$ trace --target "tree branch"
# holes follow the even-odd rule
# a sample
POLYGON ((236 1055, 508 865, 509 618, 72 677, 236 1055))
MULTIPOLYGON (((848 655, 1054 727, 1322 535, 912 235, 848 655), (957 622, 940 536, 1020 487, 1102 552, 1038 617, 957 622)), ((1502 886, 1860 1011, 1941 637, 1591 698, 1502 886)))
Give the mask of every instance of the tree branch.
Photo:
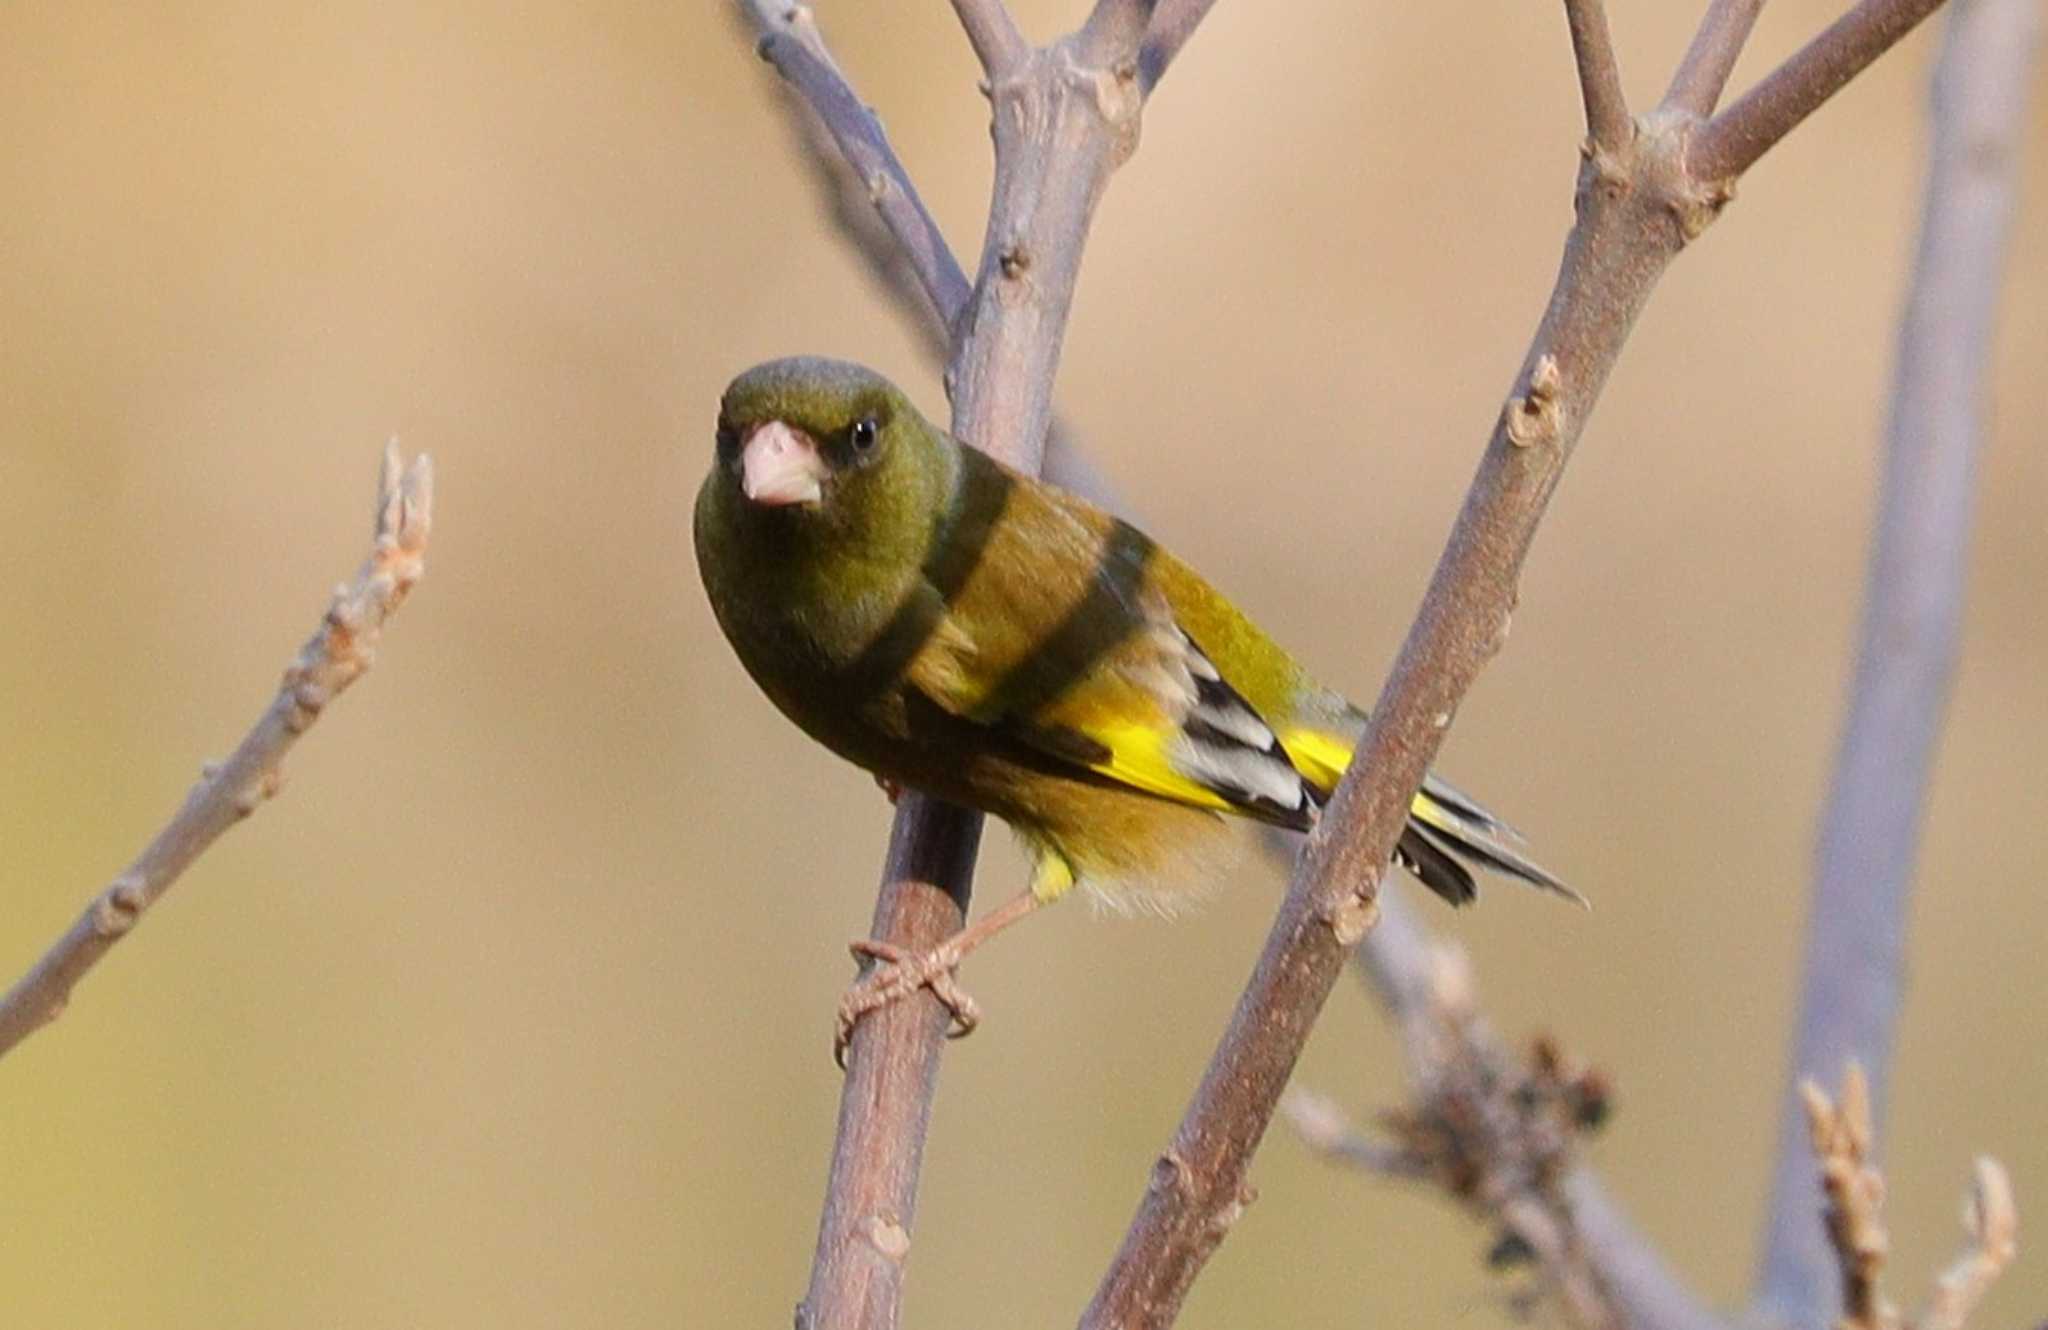
MULTIPOLYGON (((950 353, 950 330, 965 307, 972 289, 957 259, 938 231, 875 117, 849 85, 808 11, 761 0, 743 0, 734 8, 766 58, 784 77, 779 89, 828 216, 861 258, 892 303, 906 313, 934 358, 943 364, 950 353), (871 189, 846 156, 849 140, 862 158, 881 163, 886 188, 871 189)), ((1041 468, 1047 478, 1104 506, 1114 506, 1107 483, 1073 444, 1070 434, 1055 417, 1041 468)), ((1186 20, 1190 33, 1199 14, 1186 20)))
POLYGON ((981 65, 991 79, 1003 76, 1018 67, 1028 55, 1031 47, 1019 31, 1003 0, 953 0, 953 6, 981 65))
POLYGON ((1941 4, 1943 0, 1863 0, 1700 130, 1693 149, 1693 170, 1703 180, 1723 180, 1740 175, 1879 56, 1893 46, 1941 4))
POLYGON ((1139 74, 1142 90, 1148 96, 1214 4, 1216 0, 1159 0, 1140 51, 1139 74))
MULTIPOLYGON (((1859 1064, 1849 1062, 1839 1102, 1829 1097, 1813 1079, 1801 1083, 1801 1097, 1825 1203, 1822 1211, 1840 1288, 1840 1315, 1829 1322, 1840 1330, 1901 1330, 1902 1320, 1881 1289, 1880 1279, 1891 1245, 1882 1210, 1886 1186, 1875 1162, 1876 1130, 1867 1085, 1859 1064)), ((1959 1258, 1938 1278, 1926 1312, 1912 1324, 1919 1330, 1959 1330, 2016 1251, 2017 1215, 2009 1179, 1997 1160, 1978 1158, 1963 1221, 1971 1242, 1959 1258)))
MULTIPOLYGON (((1571 1237, 1565 1246, 1545 1242, 1541 1231, 1521 1236, 1540 1257, 1556 1249, 1551 1284, 1565 1291, 1589 1286, 1599 1292, 1599 1302, 1632 1330, 1728 1330, 1671 1270, 1655 1247, 1633 1226, 1587 1166, 1568 1167, 1541 1195, 1549 1226, 1571 1237)), ((1400 1032, 1416 1097, 1438 1093, 1445 1080, 1443 1067, 1498 1065, 1503 1059, 1475 1011, 1462 1018, 1444 1008, 1445 985, 1436 976, 1442 947, 1414 911, 1408 893, 1396 892, 1379 897, 1380 920, 1353 955, 1354 970, 1372 988, 1400 1032)), ((1510 1121, 1517 1109, 1505 1080, 1475 1081, 1467 1077, 1466 1094, 1477 1084, 1491 1102, 1469 1118, 1475 1124, 1510 1121)), ((1457 1147, 1468 1158, 1486 1158, 1491 1152, 1484 1139, 1470 1139, 1457 1147)), ((1492 1212, 1487 1217, 1520 1231, 1516 1215, 1492 1212)), ((1582 1310, 1580 1323, 1602 1323, 1582 1310)), ((1441 1120, 1452 1120, 1441 1108, 1434 1113, 1441 1120)))
POLYGON ((1763 1314, 1801 1325, 1823 1322, 1833 1301, 1833 1264, 1811 1204, 1811 1171, 1800 1082, 1853 1058, 1870 1069, 1876 1119, 1882 1121, 1903 976, 1906 925, 1927 785, 1958 653, 1988 369, 2040 18, 2038 0, 1968 0, 1953 11, 1934 77, 1931 106, 1933 124, 1919 248, 1900 330, 1881 489, 1853 684, 1827 808, 1821 820, 1803 966, 1805 978, 1786 1094, 1757 1298, 1763 1314))
POLYGON ((967 302, 971 286, 914 186, 873 111, 857 96, 827 48, 809 6, 776 0, 739 0, 760 36, 757 49, 810 107, 864 187, 873 206, 911 264, 942 322, 950 325, 967 302))
POLYGON ((1623 91, 1617 57, 1613 48, 1603 0, 1566 0, 1565 8, 1576 61, 1590 142, 1598 149, 1613 151, 1621 148, 1633 132, 1630 114, 1623 91))
POLYGON ((1758 17, 1764 0, 1712 0, 1662 100, 1666 106, 1703 117, 1713 113, 1758 17))
POLYGON ((1421 607, 1349 767, 1309 842, 1253 974, 1173 1138, 1156 1164, 1137 1214, 1080 1324, 1088 1330, 1136 1330, 1172 1324, 1192 1282, 1250 1198, 1246 1172, 1307 1037, 1349 953, 1375 922, 1377 890, 1417 789, 1461 700, 1504 639, 1522 563, 1565 465, 1633 324, 1667 265, 1731 198, 1732 180, 1702 177, 1685 165, 1696 116, 1664 105, 1638 122, 1636 134, 1620 152, 1588 154, 1578 175, 1577 214, 1548 307, 1502 412, 1421 607))
MULTIPOLYGON (((748 0, 748 13, 763 30, 762 50, 811 106, 868 187, 954 341, 948 372, 955 434, 1023 470, 1036 472, 1046 452, 1052 382, 1089 221, 1109 175, 1133 150, 1143 95, 1138 85, 1138 44, 1143 35, 1110 23, 1085 45, 1078 34, 1040 49, 1009 50, 1014 30, 1000 4, 960 1, 959 14, 990 76, 996 176, 985 255, 971 292, 870 111, 853 94, 805 9, 779 10, 748 0)), ((833 1159, 809 1289, 796 1314, 799 1327, 894 1327, 899 1320, 903 1261, 909 1249, 919 1170, 946 1022, 943 1009, 927 994, 868 1015, 853 1031, 833 1159)), ((968 905, 980 817, 910 793, 899 806, 872 936, 915 951, 931 947, 961 926, 968 905)), ((1088 472, 1063 450, 1078 478, 1088 472)))
POLYGON ((0 1056, 61 1014, 75 985, 135 924, 221 834, 251 813, 281 788, 283 758, 329 703, 371 666, 383 625, 422 575, 431 519, 432 469, 424 454, 402 470, 396 444, 387 446, 380 475, 373 549, 351 583, 337 589, 321 624, 285 673, 278 695, 225 762, 209 765, 170 821, 15 986, 0 998, 0 1056))

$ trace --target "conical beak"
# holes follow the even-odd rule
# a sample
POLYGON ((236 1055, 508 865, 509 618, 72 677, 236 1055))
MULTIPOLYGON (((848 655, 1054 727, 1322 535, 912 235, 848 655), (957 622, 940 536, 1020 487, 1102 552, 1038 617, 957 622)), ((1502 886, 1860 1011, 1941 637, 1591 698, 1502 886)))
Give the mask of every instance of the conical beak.
POLYGON ((827 469, 815 441, 781 421, 770 421, 756 429, 746 441, 741 458, 743 491, 748 499, 765 507, 817 502, 827 469))

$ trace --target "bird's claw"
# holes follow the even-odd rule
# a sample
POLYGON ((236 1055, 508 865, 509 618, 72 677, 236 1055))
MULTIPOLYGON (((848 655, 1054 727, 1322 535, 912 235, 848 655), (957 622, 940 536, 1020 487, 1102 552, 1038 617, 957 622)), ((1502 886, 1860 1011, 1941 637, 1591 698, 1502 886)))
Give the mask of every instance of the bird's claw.
POLYGON ((857 960, 876 962, 843 994, 838 1007, 834 1043, 834 1061, 843 1071, 854 1028, 864 1016, 928 988, 950 1014, 949 1038, 961 1038, 975 1030, 981 1017, 977 1002, 959 986, 954 972, 961 958, 959 950, 948 942, 924 951, 912 951, 878 939, 854 939, 849 948, 857 960))
POLYGON ((874 778, 877 785, 882 791, 890 804, 894 807, 899 801, 905 788, 901 783, 882 775, 876 774, 874 778))

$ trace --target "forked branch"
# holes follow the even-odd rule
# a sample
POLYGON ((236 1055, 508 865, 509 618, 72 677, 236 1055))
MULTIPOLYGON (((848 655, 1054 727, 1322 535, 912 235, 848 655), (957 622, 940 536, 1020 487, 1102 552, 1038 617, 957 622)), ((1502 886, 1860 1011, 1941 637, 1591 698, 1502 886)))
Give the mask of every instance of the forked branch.
MULTIPOLYGON (((1688 148, 1702 128, 1695 113, 1667 103, 1637 121, 1635 134, 1621 150, 1587 153, 1578 181, 1577 216, 1549 304, 1494 431, 1425 598, 1342 782, 1307 844, 1264 950, 1179 1127, 1152 1170, 1151 1184, 1081 1324, 1091 1330, 1134 1330, 1171 1325, 1192 1282, 1246 1204, 1248 1167, 1311 1028, 1349 953, 1374 924, 1378 888, 1418 787, 1463 697, 1504 639, 1521 566, 1558 480, 1634 322, 1667 265, 1732 197, 1732 177, 1702 174, 1688 163, 1688 148)), ((1875 5, 1897 19, 1881 26, 1895 41, 1923 0, 1875 5)), ((1793 117, 1752 123, 1783 134, 1799 121, 1793 117)), ((1838 39, 1850 64, 1862 57, 1859 41, 1838 39)), ((1604 104, 1608 94, 1596 89, 1582 94, 1589 108, 1604 104)), ((1709 74, 1721 57, 1701 57, 1709 74)))
POLYGON ((276 697, 227 760, 208 766, 178 812, 0 1002, 0 1056, 61 1013, 75 986, 221 834, 257 809, 281 787, 283 757, 331 702, 370 667, 384 624, 421 576, 431 523, 432 464, 424 454, 403 468, 395 443, 386 448, 379 479, 373 548, 352 582, 337 588, 321 623, 285 673, 276 697))

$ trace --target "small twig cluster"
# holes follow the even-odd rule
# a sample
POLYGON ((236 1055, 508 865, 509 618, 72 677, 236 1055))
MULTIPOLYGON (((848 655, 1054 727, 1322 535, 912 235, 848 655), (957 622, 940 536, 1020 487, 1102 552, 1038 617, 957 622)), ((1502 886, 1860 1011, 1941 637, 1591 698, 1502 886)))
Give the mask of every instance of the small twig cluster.
POLYGON ((1805 1081, 1801 1088, 1825 1199, 1824 1222, 1841 1277, 1842 1311, 1835 1330, 1960 1330, 1993 1282, 2013 1258, 2016 1249, 2017 1215, 2009 1179, 2000 1163, 1980 1156, 1963 1217, 1969 1245, 1939 1278, 1926 1310, 1911 1322, 1903 1320, 1881 1291, 1880 1280, 1891 1246, 1882 1210, 1886 1187, 1874 1160, 1875 1130, 1868 1081, 1859 1065, 1849 1064, 1838 1100, 1830 1097, 1814 1080, 1805 1081))
POLYGON ((1400 1023, 1411 1083, 1410 1102, 1377 1115, 1377 1134, 1361 1133, 1329 1098, 1305 1089, 1290 1089, 1282 1107, 1295 1129, 1317 1153, 1380 1176, 1429 1182, 1443 1189, 1495 1230, 1487 1261, 1498 1269, 1534 1266, 1539 1281, 1512 1296, 1518 1310, 1530 1310, 1541 1297, 1554 1294, 1576 1325, 1614 1330, 1626 1325, 1580 1239, 1568 1183, 1578 1165, 1580 1143, 1607 1122, 1613 1102, 1607 1077, 1570 1056, 1552 1038, 1537 1038, 1519 1059, 1491 1031, 1478 1011, 1470 966, 1457 948, 1439 945, 1429 961, 1428 1000, 1410 1006, 1400 1023))

